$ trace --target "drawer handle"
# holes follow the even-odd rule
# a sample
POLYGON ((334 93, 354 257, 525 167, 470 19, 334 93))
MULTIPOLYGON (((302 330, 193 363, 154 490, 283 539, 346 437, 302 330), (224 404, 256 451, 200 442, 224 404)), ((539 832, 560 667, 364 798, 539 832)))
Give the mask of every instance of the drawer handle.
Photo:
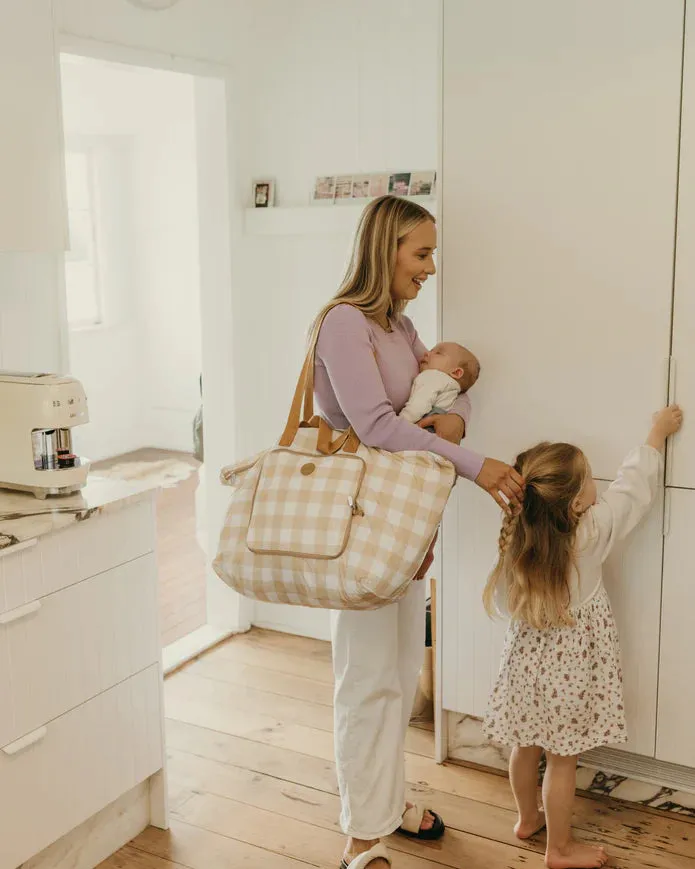
POLYGON ((13 623, 34 613, 41 609, 41 600, 37 600, 0 615, 0 625, 7 625, 13 623))
POLYGON ((0 549, 0 558, 11 555, 30 548, 34 546, 38 543, 38 538, 32 538, 25 541, 20 542, 0 549))
POLYGON ((11 756, 16 755, 44 739, 47 734, 47 728, 44 726, 4 747, 2 750, 5 755, 11 756))

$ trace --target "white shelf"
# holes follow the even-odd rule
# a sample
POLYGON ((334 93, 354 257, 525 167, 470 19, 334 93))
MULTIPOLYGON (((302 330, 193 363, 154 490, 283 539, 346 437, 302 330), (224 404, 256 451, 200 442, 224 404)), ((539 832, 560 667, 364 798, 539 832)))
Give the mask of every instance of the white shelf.
MULTIPOLYGON (((357 203, 318 205, 294 207, 249 208, 245 210, 244 225, 245 233, 251 235, 324 235, 328 234, 351 235, 355 231, 361 214, 368 202, 361 201, 357 203)), ((436 209, 436 200, 429 197, 412 197, 411 201, 417 202, 434 213, 436 209)))

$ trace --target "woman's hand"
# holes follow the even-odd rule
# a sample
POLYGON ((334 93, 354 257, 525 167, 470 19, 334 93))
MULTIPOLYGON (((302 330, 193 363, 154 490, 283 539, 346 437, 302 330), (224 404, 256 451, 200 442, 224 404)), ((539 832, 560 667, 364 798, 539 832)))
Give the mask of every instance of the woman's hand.
POLYGON ((434 427, 436 435, 448 441, 458 445, 463 438, 465 431, 465 423, 463 419, 453 412, 449 414, 435 414, 424 418, 417 423, 420 428, 434 427))
POLYGON ((515 469, 503 462, 490 458, 486 458, 480 473, 475 481, 477 485, 489 493, 505 512, 510 513, 515 509, 520 508, 523 500, 525 481, 515 469))

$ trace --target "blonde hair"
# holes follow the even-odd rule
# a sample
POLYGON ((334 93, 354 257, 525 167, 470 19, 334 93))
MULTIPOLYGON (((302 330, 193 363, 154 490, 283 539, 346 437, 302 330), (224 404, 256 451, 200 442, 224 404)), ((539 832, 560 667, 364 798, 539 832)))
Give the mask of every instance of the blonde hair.
POLYGON ((588 471, 587 459, 577 447, 564 443, 542 443, 518 456, 514 467, 525 478, 526 486, 522 508, 504 518, 499 540, 499 555, 497 563, 484 591, 484 603, 488 614, 493 615, 495 594, 501 590, 506 596, 507 609, 512 619, 522 621, 537 629, 568 627, 575 624, 569 609, 570 597, 569 579, 575 564, 574 548, 579 517, 573 505, 585 482, 588 471))
POLYGON ((340 303, 349 303, 360 309, 366 316, 374 319, 397 316, 406 308, 407 301, 392 299, 391 292, 399 245, 406 236, 425 220, 435 222, 432 214, 420 205, 409 200, 387 194, 374 200, 363 211, 355 237, 351 259, 338 292, 319 314, 311 330, 313 337, 318 322, 326 311, 340 303))

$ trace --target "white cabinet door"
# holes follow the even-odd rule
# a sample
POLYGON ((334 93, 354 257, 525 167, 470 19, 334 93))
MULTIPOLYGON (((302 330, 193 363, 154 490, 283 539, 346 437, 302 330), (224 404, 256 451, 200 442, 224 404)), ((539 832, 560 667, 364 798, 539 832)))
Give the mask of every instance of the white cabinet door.
POLYGON ((55 49, 52 0, 0 0, 0 121, 2 128, 0 149, 0 252, 61 251, 65 249, 67 236, 65 220, 63 150, 58 68, 55 49))
MULTIPOLYGON (((662 573, 663 529, 663 496, 660 492, 657 502, 649 515, 632 535, 612 552, 604 567, 604 579, 618 628, 622 657, 626 711, 629 741, 624 747, 627 751, 653 758, 655 752, 662 573)), ((607 488, 607 483, 598 483, 599 493, 607 488)))
POLYGON ((482 376, 472 393, 475 413, 468 443, 485 454, 508 459, 540 438, 579 442, 591 458, 597 478, 611 479, 626 449, 642 437, 651 412, 665 400, 669 346, 679 131, 683 4, 674 0, 563 0, 485 0, 444 0, 441 226, 444 337, 466 343, 481 356, 482 376))
POLYGON ((693 628, 693 617, 695 613, 695 553, 693 549, 693 518, 695 514, 695 491, 669 489, 666 498, 666 531, 664 559, 657 739, 657 759, 695 768, 695 743, 693 722, 695 718, 695 692, 693 688, 693 662, 695 658, 695 632, 693 628))
POLYGON ((490 691, 498 671, 506 627, 503 620, 491 620, 483 610, 482 595, 489 574, 496 560, 498 539, 501 521, 499 509, 488 495, 470 484, 459 481, 447 507, 442 528, 442 583, 439 604, 442 627, 442 701, 445 709, 480 717, 484 715, 490 691))
POLYGON ((695 407, 695 283, 695 9, 691 3, 687 9, 683 85, 683 97, 675 281, 673 332, 673 371, 670 400, 680 402, 687 411, 682 431, 670 441, 667 468, 667 484, 678 487, 695 489, 695 420, 690 416, 695 407))
MULTIPOLYGON (((482 607, 482 593, 490 571, 495 562, 500 524, 499 511, 488 496, 470 485, 458 485, 458 494, 447 509, 443 530, 443 569, 445 580, 442 591, 441 608, 443 647, 443 707, 447 709, 480 717, 485 713, 488 697, 498 671, 506 626, 502 620, 490 620, 482 607)), ((647 519, 611 556, 605 566, 604 575, 620 635, 624 669, 626 708, 630 741, 626 747, 629 751, 648 756, 654 756, 656 716, 660 617, 662 534, 662 505, 661 498, 647 519)), ((599 491, 604 490, 608 484, 598 482, 599 491)))

